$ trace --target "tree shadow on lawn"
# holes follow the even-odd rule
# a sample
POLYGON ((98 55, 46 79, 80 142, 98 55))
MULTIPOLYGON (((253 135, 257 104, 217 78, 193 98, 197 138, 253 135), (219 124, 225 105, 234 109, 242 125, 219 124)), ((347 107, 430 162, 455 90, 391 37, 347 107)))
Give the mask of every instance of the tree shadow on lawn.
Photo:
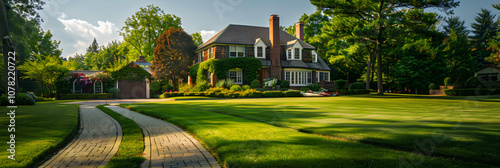
POLYGON ((291 136, 286 140, 272 140, 268 141, 256 140, 234 141, 227 141, 217 149, 224 162, 230 167, 398 167, 404 164, 403 161, 410 162, 411 158, 417 158, 422 160, 422 163, 411 165, 418 167, 445 167, 461 165, 473 166, 478 164, 449 160, 442 158, 434 158, 427 156, 391 150, 378 147, 371 145, 330 139, 318 137, 310 137, 310 135, 300 135, 296 136, 291 136))
POLYGON ((389 94, 381 95, 372 94, 368 95, 355 95, 350 97, 360 97, 379 98, 400 99, 400 98, 407 99, 426 99, 447 100, 468 100, 472 101, 491 102, 500 102, 500 95, 488 95, 468 96, 439 96, 419 95, 399 94, 389 94))
MULTIPOLYGON (((341 123, 323 127, 311 127, 303 129, 315 133, 339 137, 361 136, 357 141, 364 143, 383 147, 412 152, 419 152, 433 156, 448 157, 455 157, 465 161, 473 161, 496 166, 500 166, 500 143, 500 136, 497 130, 500 129, 499 125, 488 125, 487 123, 469 122, 462 122, 456 126, 445 126, 409 125, 399 125, 389 120, 383 124, 341 123), (479 124, 491 127, 491 129, 478 128, 479 124), (337 130, 348 130, 345 132, 340 132, 337 130), (408 130, 401 133, 400 129, 408 130), (341 135, 346 133, 349 135, 341 135)), ((438 121, 426 120, 425 122, 435 124, 449 124, 454 122, 444 121, 438 121)), ((368 121, 374 120, 372 119, 365 119, 368 121)))

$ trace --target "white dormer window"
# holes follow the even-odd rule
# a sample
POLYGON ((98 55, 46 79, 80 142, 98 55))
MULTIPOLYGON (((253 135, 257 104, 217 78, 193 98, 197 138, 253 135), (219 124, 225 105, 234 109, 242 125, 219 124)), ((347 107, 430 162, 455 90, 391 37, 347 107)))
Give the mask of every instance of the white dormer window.
POLYGON ((314 51, 313 50, 311 54, 312 56, 312 60, 313 62, 317 62, 317 58, 318 56, 316 52, 314 51))
POLYGON ((264 42, 259 38, 258 40, 257 38, 255 45, 254 43, 254 48, 255 58, 259 58, 264 59, 266 58, 266 46, 264 42))
POLYGON ((287 49, 287 59, 290 60, 302 60, 302 49, 303 49, 301 45, 299 44, 301 43, 296 42, 294 45, 287 49))
POLYGON ((243 46, 229 46, 229 56, 230 58, 239 57, 244 57, 245 53, 245 47, 243 46))

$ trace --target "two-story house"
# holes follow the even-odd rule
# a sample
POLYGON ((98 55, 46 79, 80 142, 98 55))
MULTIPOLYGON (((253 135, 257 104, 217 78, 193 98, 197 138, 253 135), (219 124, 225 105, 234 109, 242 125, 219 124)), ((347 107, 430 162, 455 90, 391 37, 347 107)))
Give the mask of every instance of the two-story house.
MULTIPOLYGON (((330 81, 330 69, 321 57, 319 57, 315 51, 315 47, 303 41, 304 35, 303 29, 304 25, 299 22, 296 27, 296 37, 284 31, 279 28, 279 17, 276 15, 272 15, 269 19, 269 27, 263 27, 240 25, 229 25, 209 40, 197 48, 196 52, 198 57, 196 64, 213 58, 218 59, 241 57, 254 57, 260 59, 263 67, 258 72, 258 80, 262 81, 267 78, 273 78, 289 81, 291 86, 295 88, 299 88, 306 85, 323 81, 330 81)), ((243 84, 243 75, 242 70, 235 69, 229 71, 226 76, 232 79, 238 84, 243 84)), ((215 74, 208 73, 207 76, 208 81, 213 85, 217 82, 214 77, 215 74)))

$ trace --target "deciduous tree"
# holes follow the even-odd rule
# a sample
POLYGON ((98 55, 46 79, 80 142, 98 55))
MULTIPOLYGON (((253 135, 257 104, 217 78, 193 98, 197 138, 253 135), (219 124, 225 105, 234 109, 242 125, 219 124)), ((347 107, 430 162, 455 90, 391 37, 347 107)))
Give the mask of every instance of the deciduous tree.
POLYGON ((171 27, 177 28, 181 28, 181 19, 175 15, 167 14, 161 9, 157 6, 152 5, 148 5, 146 8, 142 8, 133 15, 127 18, 125 22, 125 26, 122 27, 120 34, 124 39, 124 41, 128 43, 134 47, 134 49, 138 51, 140 55, 145 56, 146 61, 152 61, 154 57, 154 53, 155 43, 158 38, 163 32, 171 27))
POLYGON ((171 27, 160 36, 157 41, 157 45, 154 49, 154 59, 152 67, 151 67, 154 71, 154 77, 158 80, 162 80, 169 79, 173 81, 174 88, 176 87, 177 79, 187 76, 189 72, 189 68, 192 64, 192 60, 194 59, 196 46, 194 46, 193 42, 192 37, 185 32, 179 28, 175 28, 171 27))

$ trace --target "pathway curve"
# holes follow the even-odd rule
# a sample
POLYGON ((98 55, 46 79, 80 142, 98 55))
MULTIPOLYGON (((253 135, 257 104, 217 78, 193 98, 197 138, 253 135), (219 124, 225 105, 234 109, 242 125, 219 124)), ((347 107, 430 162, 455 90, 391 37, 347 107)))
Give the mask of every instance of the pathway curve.
POLYGON ((80 128, 78 137, 65 147, 49 160, 39 167, 101 167, 106 165, 107 163, 117 151, 122 139, 122 132, 120 124, 111 117, 106 114, 95 107, 95 105, 80 105, 80 128))
POLYGON ((181 129, 171 124, 161 120, 138 113, 129 110, 124 108, 112 105, 114 106, 105 106, 108 108, 118 113, 135 121, 141 128, 145 137, 145 149, 144 154, 146 161, 140 166, 147 168, 150 164, 152 168, 161 167, 192 167, 196 168, 215 167, 220 168, 219 164, 201 144, 191 136, 181 129))

